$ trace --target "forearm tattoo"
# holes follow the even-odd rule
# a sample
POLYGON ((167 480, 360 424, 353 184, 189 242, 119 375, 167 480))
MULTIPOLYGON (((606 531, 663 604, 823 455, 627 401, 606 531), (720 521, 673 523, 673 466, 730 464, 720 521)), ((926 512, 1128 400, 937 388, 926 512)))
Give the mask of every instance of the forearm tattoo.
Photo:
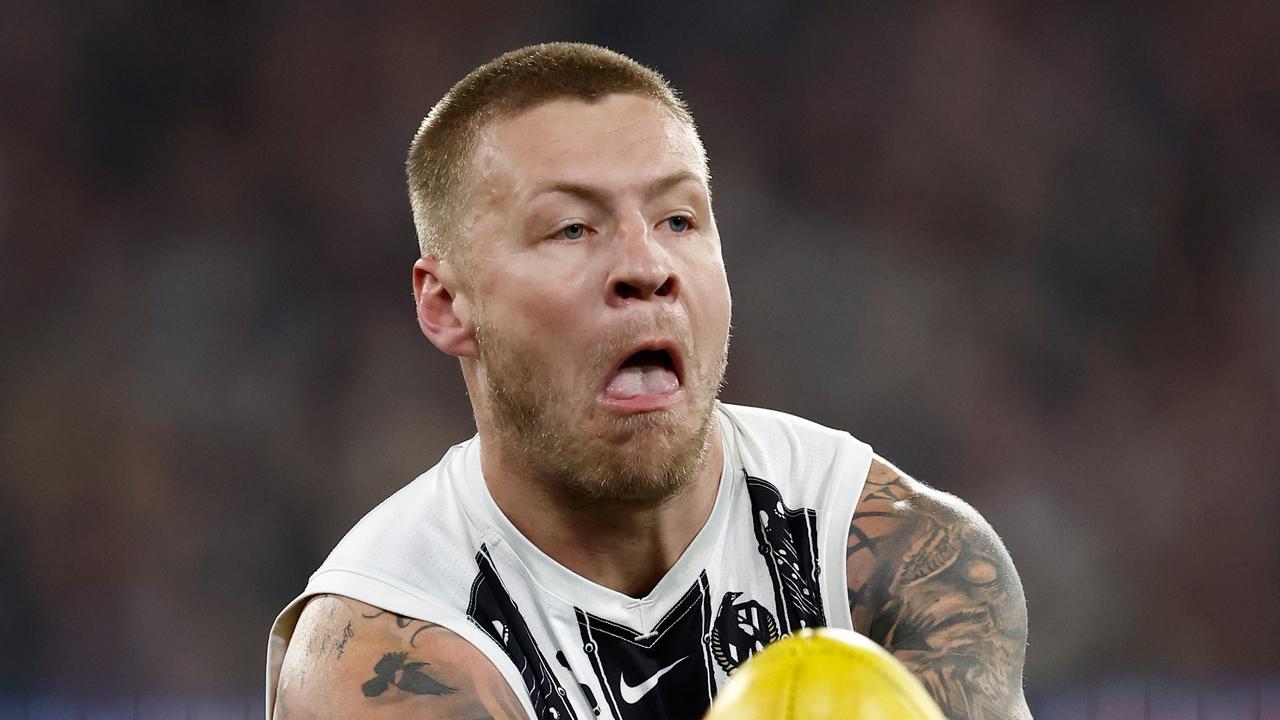
POLYGON ((950 719, 1030 718, 1021 687, 1027 632, 1025 601, 1016 570, 997 536, 983 520, 953 497, 935 492, 883 466, 872 472, 851 526, 847 551, 849 600, 856 628, 884 646, 916 674, 950 719))

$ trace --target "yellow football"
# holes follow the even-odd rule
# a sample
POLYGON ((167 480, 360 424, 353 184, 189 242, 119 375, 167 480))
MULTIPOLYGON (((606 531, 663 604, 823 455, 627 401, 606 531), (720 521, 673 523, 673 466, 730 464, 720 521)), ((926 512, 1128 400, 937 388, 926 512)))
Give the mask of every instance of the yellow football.
POLYGON ((823 628, 802 631, 770 644, 736 669, 713 703, 704 720, 822 720, 833 718, 867 720, 945 720, 944 715, 915 676, 885 650, 866 637, 848 630, 823 628))

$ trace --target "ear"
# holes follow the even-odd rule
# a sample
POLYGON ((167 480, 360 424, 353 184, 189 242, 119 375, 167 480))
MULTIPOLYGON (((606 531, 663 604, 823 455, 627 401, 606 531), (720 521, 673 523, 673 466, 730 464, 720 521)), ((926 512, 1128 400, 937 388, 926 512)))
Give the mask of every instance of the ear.
POLYGON ((432 257, 423 257, 415 262, 413 269, 413 287, 417 318, 422 332, 434 345, 447 354, 457 357, 477 357, 474 329, 471 321, 469 304, 465 298, 455 293, 458 283, 455 273, 447 263, 432 257))

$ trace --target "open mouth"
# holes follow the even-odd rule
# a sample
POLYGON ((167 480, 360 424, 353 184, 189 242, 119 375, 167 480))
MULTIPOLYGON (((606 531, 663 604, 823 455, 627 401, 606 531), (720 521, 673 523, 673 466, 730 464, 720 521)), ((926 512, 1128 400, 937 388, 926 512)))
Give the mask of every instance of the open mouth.
POLYGON ((653 348, 636 351, 625 358, 609 378, 604 389, 604 397, 615 400, 629 400, 637 398, 670 396, 680 389, 681 383, 677 359, 670 350, 663 348, 653 348))

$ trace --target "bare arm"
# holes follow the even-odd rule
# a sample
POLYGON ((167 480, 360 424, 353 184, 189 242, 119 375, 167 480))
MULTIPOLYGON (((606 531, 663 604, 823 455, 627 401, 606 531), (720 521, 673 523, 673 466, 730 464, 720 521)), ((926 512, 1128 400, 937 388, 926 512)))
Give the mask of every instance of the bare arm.
POLYGON ((528 720, 516 696, 495 666, 472 644, 442 626, 393 614, 343 596, 318 596, 305 606, 283 662, 274 717, 278 720, 305 718, 420 718, 432 720, 528 720))
POLYGON ((955 497, 929 488, 876 458, 851 524, 847 557, 849 600, 856 629, 883 645, 919 677, 949 719, 1030 719, 1021 684, 1027 635, 1025 599, 1019 577, 1004 546, 994 531, 973 509, 955 497))

